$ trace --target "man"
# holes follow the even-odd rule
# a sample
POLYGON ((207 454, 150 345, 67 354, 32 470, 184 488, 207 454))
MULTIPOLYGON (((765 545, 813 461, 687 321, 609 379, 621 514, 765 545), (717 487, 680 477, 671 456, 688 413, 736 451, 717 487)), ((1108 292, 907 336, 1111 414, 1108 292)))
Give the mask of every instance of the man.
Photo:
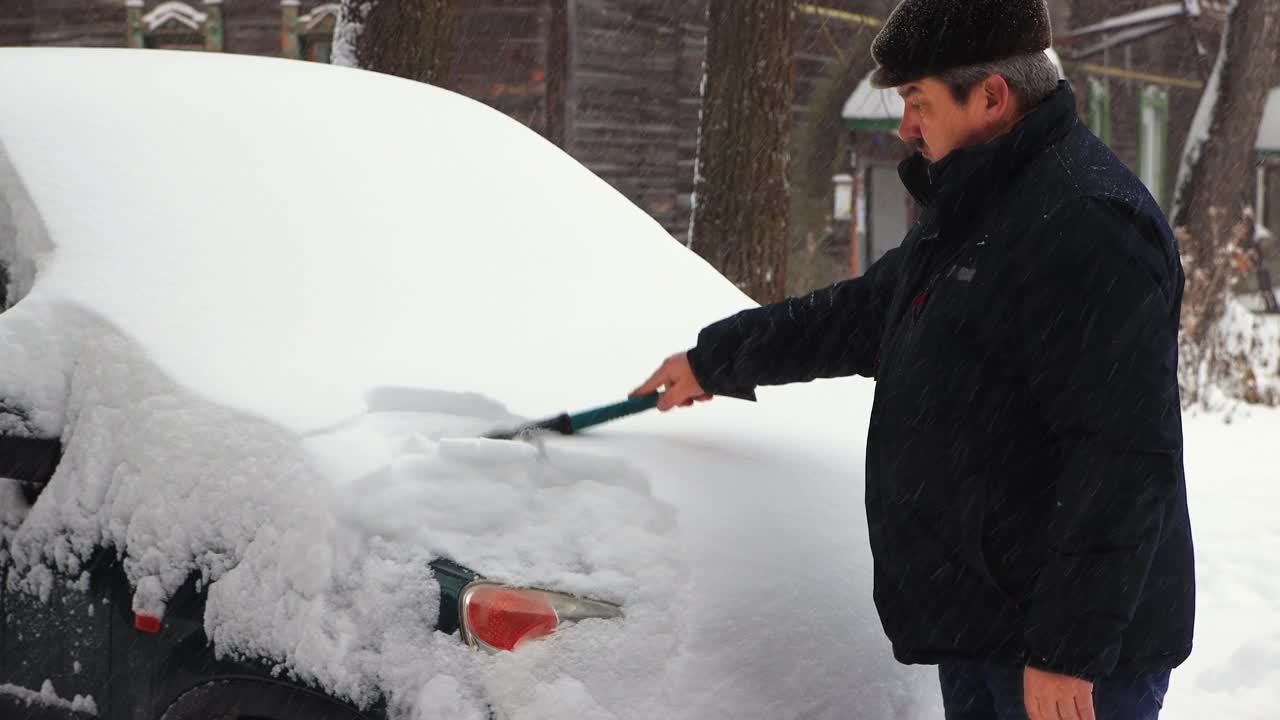
POLYGON ((1156 719, 1173 669, 1190 654, 1194 609, 1193 555, 1183 476, 1176 342, 1184 277, 1172 236, 1158 206, 1139 181, 1077 118, 1074 94, 1043 53, 1052 41, 1044 0, 904 0, 889 18, 873 46, 875 85, 898 88, 906 107, 898 134, 919 151, 899 167, 902 180, 923 208, 921 218, 902 243, 861 276, 799 298, 745 311, 702 330, 695 348, 669 358, 635 395, 665 388, 658 407, 664 411, 721 395, 754 399, 754 387, 857 374, 877 379, 868 437, 865 498, 874 566, 874 600, 898 661, 939 665, 946 718, 1156 719))

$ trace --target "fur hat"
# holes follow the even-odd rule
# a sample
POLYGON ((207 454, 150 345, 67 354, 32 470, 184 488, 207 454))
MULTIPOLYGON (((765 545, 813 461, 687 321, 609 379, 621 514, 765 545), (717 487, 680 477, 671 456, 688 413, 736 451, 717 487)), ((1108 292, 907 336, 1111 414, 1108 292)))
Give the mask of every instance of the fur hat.
POLYGON ((1046 0, 902 0, 887 20, 872 44, 872 55, 878 66, 871 76, 871 84, 878 88, 896 87, 952 68, 996 61, 1045 50, 1052 45, 1052 33, 1046 0))

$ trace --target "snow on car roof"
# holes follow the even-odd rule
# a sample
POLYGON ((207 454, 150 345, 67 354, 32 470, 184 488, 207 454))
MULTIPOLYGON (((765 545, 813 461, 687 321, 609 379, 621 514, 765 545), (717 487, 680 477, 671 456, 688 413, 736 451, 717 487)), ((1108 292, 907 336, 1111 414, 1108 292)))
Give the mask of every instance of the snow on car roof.
POLYGON ((909 717, 936 709, 928 673, 894 667, 872 607, 860 474, 868 383, 831 382, 764 392, 759 407, 724 399, 685 414, 634 418, 588 436, 529 444, 475 440, 484 431, 513 420, 618 400, 666 354, 691 344, 699 327, 751 303, 607 184, 521 124, 462 96, 388 76, 301 62, 163 51, 2 49, 0 71, 0 255, 13 274, 12 307, 0 316, 0 396, 27 409, 36 425, 63 438, 67 454, 46 492, 18 528, 10 511, 4 526, 26 590, 48 591, 55 568, 72 574, 99 543, 124 551, 137 611, 157 612, 192 570, 210 580, 206 627, 220 651, 260 656, 360 703, 384 694, 398 717, 416 717, 419 708, 452 708, 451 717, 483 717, 486 702, 531 717, 811 717, 830 707, 861 707, 867 717, 909 717), (626 621, 588 623, 512 654, 483 658, 432 632, 438 589, 425 563, 442 554, 499 579, 622 601, 626 621))

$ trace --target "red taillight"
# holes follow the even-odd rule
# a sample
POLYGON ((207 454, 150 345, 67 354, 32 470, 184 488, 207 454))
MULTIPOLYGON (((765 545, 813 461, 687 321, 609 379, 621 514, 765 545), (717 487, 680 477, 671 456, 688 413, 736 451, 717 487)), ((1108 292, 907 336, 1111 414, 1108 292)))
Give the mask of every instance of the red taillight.
POLYGON ((155 616, 140 614, 135 614, 135 629, 141 632, 152 634, 157 633, 161 630, 161 618, 155 616))
POLYGON ((495 586, 481 586, 470 592, 466 606, 466 620, 469 628, 476 638, 492 648, 511 651, 527 640, 543 637, 555 631, 560 621, 552 605, 534 591, 524 591, 495 586))

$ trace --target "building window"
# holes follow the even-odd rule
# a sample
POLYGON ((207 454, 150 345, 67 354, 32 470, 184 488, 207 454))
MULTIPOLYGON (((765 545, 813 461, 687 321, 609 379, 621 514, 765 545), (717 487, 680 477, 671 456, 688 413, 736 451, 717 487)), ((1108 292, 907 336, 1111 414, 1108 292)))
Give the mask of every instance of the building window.
POLYGON ((208 11, 202 12, 183 2, 164 2, 157 5, 149 12, 143 14, 144 4, 142 0, 129 0, 126 4, 128 20, 129 46, 161 49, 222 51, 222 18, 220 1, 204 0, 208 11))
POLYGON ((286 57, 324 63, 331 62, 334 32, 340 10, 339 3, 329 3, 318 5, 304 15, 298 15, 298 0, 282 0, 282 21, 284 25, 282 53, 286 57))
POLYGON ((332 45, 332 36, 324 38, 315 40, 303 39, 304 59, 314 62, 331 63, 332 45))
POLYGON ((1150 85, 1143 89, 1140 110, 1139 159, 1139 176, 1161 207, 1167 207, 1166 195, 1168 114, 1168 90, 1159 86, 1150 85))
POLYGON ((1111 109, 1109 87, 1105 81, 1094 78, 1088 78, 1088 110, 1089 126, 1094 135, 1107 144, 1111 144, 1111 109))

